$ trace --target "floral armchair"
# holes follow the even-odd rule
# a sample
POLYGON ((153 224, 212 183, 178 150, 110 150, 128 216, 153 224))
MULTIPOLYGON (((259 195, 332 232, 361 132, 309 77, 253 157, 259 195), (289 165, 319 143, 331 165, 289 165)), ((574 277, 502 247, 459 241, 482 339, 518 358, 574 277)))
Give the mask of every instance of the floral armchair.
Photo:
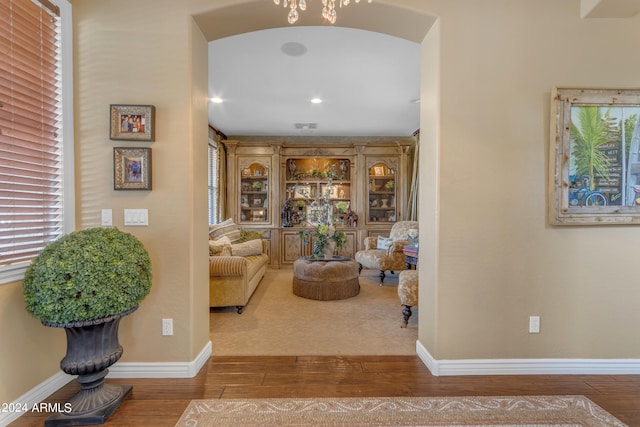
POLYGON ((391 271, 392 275, 395 271, 406 270, 405 256, 402 248, 408 244, 408 236, 410 230, 418 230, 418 221, 400 221, 393 225, 390 232, 389 238, 375 237, 366 237, 364 240, 364 249, 355 253, 355 259, 358 263, 360 272, 364 268, 376 269, 380 270, 380 284, 382 287, 385 276, 385 271, 391 271))

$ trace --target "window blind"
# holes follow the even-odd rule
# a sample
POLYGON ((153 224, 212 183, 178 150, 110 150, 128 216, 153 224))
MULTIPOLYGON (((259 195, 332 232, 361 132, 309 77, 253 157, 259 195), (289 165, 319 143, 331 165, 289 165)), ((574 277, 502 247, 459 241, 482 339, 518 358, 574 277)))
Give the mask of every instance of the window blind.
POLYGON ((30 260, 48 243, 63 234, 62 165, 62 144, 60 53, 60 23, 55 10, 51 10, 49 6, 29 0, 0 0, 0 265, 12 264, 30 260))

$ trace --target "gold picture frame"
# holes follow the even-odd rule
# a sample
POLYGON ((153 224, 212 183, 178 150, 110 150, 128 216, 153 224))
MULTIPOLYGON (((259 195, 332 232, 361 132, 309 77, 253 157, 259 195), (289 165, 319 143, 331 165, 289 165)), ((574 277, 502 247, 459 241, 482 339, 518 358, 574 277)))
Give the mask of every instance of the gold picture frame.
POLYGON ((110 140, 117 140, 147 141, 151 142, 155 140, 155 107, 152 105, 124 105, 110 104, 110 140))
POLYGON ((587 89, 553 88, 551 99, 551 127, 550 144, 548 217, 551 225, 585 225, 640 224, 640 89, 587 89))
POLYGON ((151 190, 151 148, 114 147, 114 190, 151 190))

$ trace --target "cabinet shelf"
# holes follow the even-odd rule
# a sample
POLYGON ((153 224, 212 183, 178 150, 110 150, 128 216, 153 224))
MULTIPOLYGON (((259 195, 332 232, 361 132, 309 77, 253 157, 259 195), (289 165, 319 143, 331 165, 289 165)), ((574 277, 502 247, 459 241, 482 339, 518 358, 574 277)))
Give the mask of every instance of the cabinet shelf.
POLYGON ((368 211, 367 219, 369 223, 390 223, 395 222, 397 213, 396 206, 397 186, 396 177, 393 170, 385 160, 381 159, 369 169, 368 181, 369 179, 368 197, 369 203, 367 207, 368 211), (388 203, 391 205, 381 206, 388 203), (387 187, 388 184, 391 188, 387 187))

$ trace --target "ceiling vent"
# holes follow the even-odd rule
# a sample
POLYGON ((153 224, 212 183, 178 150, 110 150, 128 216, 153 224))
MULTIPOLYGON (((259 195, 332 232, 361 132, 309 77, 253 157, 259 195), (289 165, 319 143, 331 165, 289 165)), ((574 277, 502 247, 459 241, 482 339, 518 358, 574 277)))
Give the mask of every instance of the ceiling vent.
POLYGON ((306 130, 317 129, 317 123, 294 123, 294 125, 295 129, 302 130, 306 130))

